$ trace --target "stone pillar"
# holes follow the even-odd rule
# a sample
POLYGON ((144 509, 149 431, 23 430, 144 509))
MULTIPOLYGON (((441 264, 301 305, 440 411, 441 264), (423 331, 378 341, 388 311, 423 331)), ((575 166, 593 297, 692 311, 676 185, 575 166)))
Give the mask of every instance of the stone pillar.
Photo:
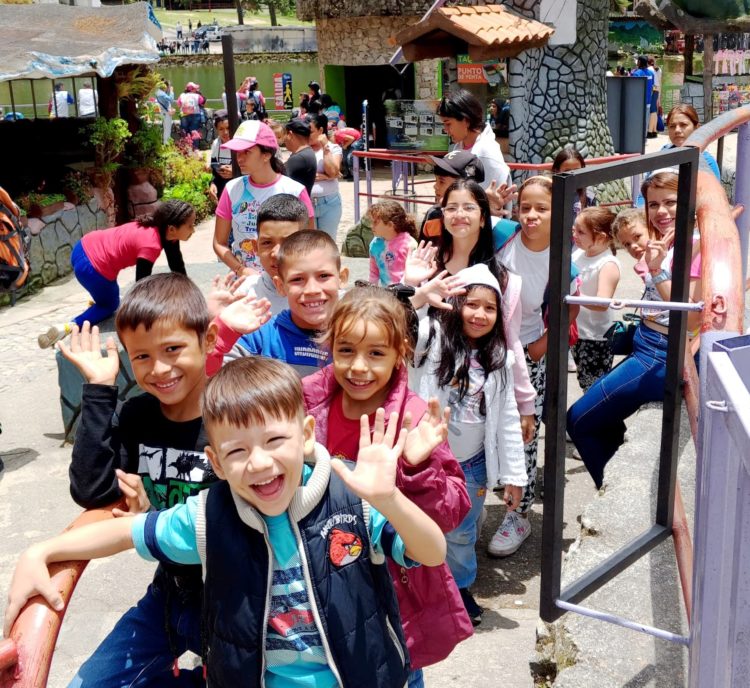
POLYGON ((428 99, 436 99, 438 96, 437 88, 438 84, 437 74, 440 67, 440 59, 432 59, 430 60, 425 60, 415 63, 415 94, 416 98, 421 100, 428 99))
MULTIPOLYGON (((560 46, 529 50, 510 60, 509 77, 511 109, 510 124, 510 146, 513 159, 519 162, 539 163, 548 161, 567 143, 573 143, 585 157, 603 156, 613 153, 613 145, 607 122, 606 91, 605 75, 607 67, 608 0, 577 0, 577 42, 572 46, 560 46)), ((539 0, 508 0, 505 4, 524 16, 538 19, 539 0)))

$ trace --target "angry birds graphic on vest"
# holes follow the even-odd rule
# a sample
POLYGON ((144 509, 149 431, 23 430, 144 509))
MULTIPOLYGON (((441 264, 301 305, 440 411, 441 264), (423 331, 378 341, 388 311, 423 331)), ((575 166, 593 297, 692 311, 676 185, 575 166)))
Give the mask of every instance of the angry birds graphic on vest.
POLYGON ((329 538, 329 558, 333 564, 340 567, 348 564, 356 560, 362 552, 363 547, 361 538, 354 534, 335 528, 331 530, 329 538))

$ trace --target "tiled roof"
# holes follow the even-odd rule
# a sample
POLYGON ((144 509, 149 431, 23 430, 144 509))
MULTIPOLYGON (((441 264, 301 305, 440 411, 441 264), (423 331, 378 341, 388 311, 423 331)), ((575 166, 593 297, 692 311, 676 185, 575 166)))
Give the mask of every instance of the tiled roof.
POLYGON ((427 18, 399 32, 394 39, 395 43, 402 46, 404 57, 410 61, 439 57, 451 57, 461 53, 468 53, 473 60, 484 60, 499 57, 509 57, 517 55, 524 50, 545 45, 555 30, 542 23, 518 15, 501 5, 484 5, 483 6, 443 7, 436 10, 427 18))

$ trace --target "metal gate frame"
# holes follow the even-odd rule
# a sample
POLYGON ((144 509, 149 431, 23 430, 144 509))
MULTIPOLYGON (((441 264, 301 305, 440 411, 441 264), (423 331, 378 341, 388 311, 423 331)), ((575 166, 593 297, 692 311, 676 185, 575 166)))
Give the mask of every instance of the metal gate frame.
MULTIPOLYGON (((655 522, 651 527, 602 562, 561 591, 562 546, 565 475, 564 471, 567 402, 568 304, 566 300, 570 287, 571 231, 574 220, 573 206, 578 189, 668 167, 679 166, 678 192, 671 301, 687 302, 695 208, 697 172, 700 153, 697 148, 676 148, 626 160, 554 175, 550 256, 550 301, 547 361, 545 465, 544 469, 545 505, 543 514, 540 616, 545 622, 553 622, 574 604, 583 600, 670 536, 672 532, 678 450, 681 386, 686 340, 687 312, 675 309, 670 312, 667 360, 655 522)), ((668 639, 686 642, 681 636, 675 636, 668 639)))

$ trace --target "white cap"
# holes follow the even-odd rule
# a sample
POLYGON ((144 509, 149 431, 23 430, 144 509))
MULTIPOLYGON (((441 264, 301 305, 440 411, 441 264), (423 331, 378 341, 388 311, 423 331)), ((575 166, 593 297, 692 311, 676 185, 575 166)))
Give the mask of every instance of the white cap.
POLYGON ((496 291, 500 300, 502 295, 499 283, 486 264, 479 263, 459 271, 456 275, 466 286, 475 285, 480 285, 488 287, 496 291))

